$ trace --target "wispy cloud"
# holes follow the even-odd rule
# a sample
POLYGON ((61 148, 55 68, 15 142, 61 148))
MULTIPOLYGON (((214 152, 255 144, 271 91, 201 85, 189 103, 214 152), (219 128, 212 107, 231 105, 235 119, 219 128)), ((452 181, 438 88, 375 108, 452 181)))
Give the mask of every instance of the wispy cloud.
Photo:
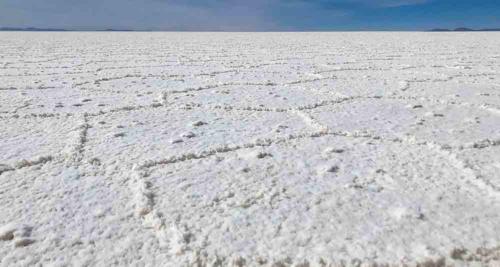
POLYGON ((373 5, 381 7, 395 7, 404 6, 415 5, 424 4, 430 2, 430 0, 382 0, 378 1, 370 1, 373 5))
POLYGON ((352 8, 356 9, 357 8, 383 8, 392 7, 407 6, 423 4, 430 2, 434 0, 289 0, 287 1, 299 2, 303 2, 311 4, 314 4, 318 6, 331 7, 352 8))

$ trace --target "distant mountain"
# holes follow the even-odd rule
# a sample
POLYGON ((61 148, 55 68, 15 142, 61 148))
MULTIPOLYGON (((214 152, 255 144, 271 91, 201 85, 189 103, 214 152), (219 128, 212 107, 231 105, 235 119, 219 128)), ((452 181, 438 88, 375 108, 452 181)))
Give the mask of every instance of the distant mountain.
POLYGON ((126 32, 130 32, 135 30, 125 29, 106 29, 101 31, 113 31, 126 32))
POLYGON ((493 28, 489 29, 481 29, 477 31, 500 31, 500 28, 493 28))
POLYGON ((490 31, 500 31, 500 28, 494 28, 476 29, 478 30, 464 27, 459 27, 461 28, 450 29, 438 28, 430 30, 430 31, 435 32, 473 32, 490 31))
POLYGON ((0 31, 67 31, 64 29, 46 28, 41 28, 29 27, 25 28, 7 27, 0 27, 0 31))
POLYGON ((461 27, 459 28, 454 29, 454 31, 461 32, 475 31, 473 29, 462 27, 461 27))
POLYGON ((436 32, 450 32, 451 30, 450 29, 446 29, 436 28, 437 29, 433 29, 429 31, 436 32))
MULTIPOLYGON (((0 27, 0 31, 85 31, 83 30, 69 30, 65 29, 49 28, 45 28, 27 27, 23 28, 19 27, 0 27)), ((133 31, 135 30, 125 29, 113 29, 109 28, 111 29, 97 30, 88 30, 91 31, 108 31, 108 32, 112 31, 112 32, 116 31, 121 32, 126 32, 133 31)))

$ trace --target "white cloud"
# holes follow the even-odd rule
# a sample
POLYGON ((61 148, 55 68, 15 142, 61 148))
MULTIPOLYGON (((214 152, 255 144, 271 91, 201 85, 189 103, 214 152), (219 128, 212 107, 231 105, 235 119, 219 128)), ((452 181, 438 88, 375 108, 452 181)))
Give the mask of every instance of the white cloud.
POLYGON ((379 1, 372 1, 377 3, 378 6, 387 7, 392 7, 405 6, 412 5, 423 4, 429 2, 429 0, 383 0, 379 1))

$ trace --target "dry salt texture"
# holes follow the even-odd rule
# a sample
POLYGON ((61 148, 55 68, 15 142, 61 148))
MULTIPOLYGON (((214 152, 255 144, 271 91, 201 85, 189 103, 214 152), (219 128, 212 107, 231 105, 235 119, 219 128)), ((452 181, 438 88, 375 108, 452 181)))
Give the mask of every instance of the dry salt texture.
POLYGON ((23 33, 0 33, 0 266, 107 266, 111 265, 158 266, 500 266, 500 34, 490 33, 23 33))

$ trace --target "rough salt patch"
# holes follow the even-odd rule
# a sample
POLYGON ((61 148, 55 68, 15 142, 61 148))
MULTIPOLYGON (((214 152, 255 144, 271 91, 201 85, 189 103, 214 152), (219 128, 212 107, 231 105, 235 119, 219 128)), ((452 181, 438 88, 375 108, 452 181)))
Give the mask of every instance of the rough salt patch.
POLYGON ((196 121, 194 122, 190 125, 197 127, 204 125, 208 124, 207 123, 203 121, 196 121))
POLYGON ((335 173, 339 171, 339 166, 334 164, 326 164, 328 165, 323 165, 318 167, 318 172, 320 175, 324 175, 330 173, 335 173))
POLYGON ((329 147, 325 149, 322 151, 326 154, 336 153, 337 154, 344 153, 346 149, 342 148, 329 147))
MULTIPOLYGON (((317 251, 326 262, 334 262, 334 258, 350 259, 361 256, 353 247, 360 245, 378 255, 377 262, 385 262, 392 258, 411 254, 412 262, 422 260, 431 255, 447 255, 454 247, 458 228, 461 236, 465 233, 479 244, 488 234, 477 236, 477 228, 493 233, 498 230, 493 221, 479 220, 475 226, 463 222, 485 213, 495 217, 497 207, 493 199, 480 203, 471 200, 484 194, 481 187, 464 187, 470 177, 464 166, 457 165, 454 159, 448 155, 421 145, 381 139, 368 141, 369 137, 359 138, 326 136, 304 140, 297 140, 268 146, 263 149, 243 148, 234 152, 225 152, 223 161, 217 160, 215 156, 153 167, 149 179, 155 187, 156 194, 167 197, 157 199, 155 209, 165 215, 166 221, 180 219, 180 223, 190 224, 190 231, 195 237, 189 244, 190 248, 203 254, 218 251, 217 255, 227 260, 232 255, 239 255, 247 261, 253 262, 253 256, 257 255, 269 261, 289 257, 293 263, 310 259, 309 251, 317 251), (418 229, 431 227, 427 222, 448 218, 446 227, 439 229, 441 245, 436 245, 435 240, 421 235, 418 229), (325 146, 336 147, 349 147, 349 153, 332 154, 340 161, 326 161, 320 152, 325 146), (405 242, 413 242, 424 250, 408 252, 397 250, 386 250, 385 245, 396 246, 405 242), (459 178, 442 179, 438 171, 443 168, 459 178), (383 245, 364 246, 366 238, 382 240, 383 245), (457 214, 450 208, 458 202, 468 215, 457 214), (274 156, 268 160, 260 160, 256 156, 261 150, 274 156), (365 228, 374 226, 381 227, 379 232, 366 232, 365 228), (454 192, 447 190, 451 186, 463 193, 462 199, 454 192), (172 202, 179 206, 190 206, 180 211, 172 206, 172 202), (178 199, 177 195, 185 195, 187 199, 178 199), (342 254, 328 252, 348 250, 342 254), (204 240, 210 240, 210 246, 205 246, 204 240), (389 229, 396 232, 386 236, 389 229), (225 197, 229 192, 233 193, 231 198, 225 197), (317 162, 325 162, 320 168, 317 162), (333 221, 337 227, 329 227, 333 221), (300 248, 305 248, 308 252, 301 252, 300 248), (422 180, 422 176, 431 178, 422 180), (267 225, 276 225, 277 229, 267 225), (482 210, 476 210, 479 205, 482 210)), ((188 249, 180 259, 191 254, 188 249)))
POLYGON ((32 232, 33 227, 23 224, 10 223, 0 227, 0 240, 4 241, 8 241, 13 240, 14 244, 14 247, 21 247, 28 246, 36 241, 30 237, 32 232))
POLYGON ((243 150, 243 151, 238 153, 238 154, 240 157, 248 160, 261 159, 268 157, 272 157, 272 154, 265 151, 261 149, 254 149, 252 150, 243 150))
POLYGON ((0 174, 2 174, 4 172, 10 171, 14 170, 14 168, 8 165, 2 164, 0 164, 0 174))
POLYGON ((1 227, 0 228, 0 240, 6 241, 8 240, 12 240, 14 237, 14 233, 17 229, 18 225, 17 225, 14 223, 11 223, 4 225, 1 227))
POLYGON ((182 133, 181 136, 182 137, 189 138, 193 138, 197 135, 195 133, 191 132, 184 132, 186 133, 182 133))
POLYGON ((182 143, 183 141, 183 139, 179 138, 175 138, 177 139, 171 139, 170 142, 171 144, 182 143))
POLYGON ((0 163, 11 166, 20 165, 24 166, 35 165, 39 163, 47 162, 61 154, 67 144, 59 140, 72 140, 72 129, 78 124, 72 119, 50 117, 48 118, 31 118, 11 119, 1 120, 1 144, 0 163))
POLYGON ((136 110, 123 114, 116 113, 104 115, 96 118, 91 117, 89 123, 94 126, 89 129, 89 136, 103 136, 115 134, 115 129, 108 124, 98 125, 98 121, 114 121, 114 125, 119 124, 128 126, 121 130, 127 134, 123 137, 104 140, 100 138, 89 138, 86 144, 85 152, 88 157, 99 157, 104 164, 118 158, 132 164, 137 163, 137 159, 144 161, 150 159, 159 161, 173 157, 190 154, 199 155, 204 151, 216 152, 228 148, 252 144, 256 145, 265 144, 271 139, 278 138, 285 140, 294 136, 307 134, 314 129, 305 124, 302 118, 296 115, 284 112, 268 113, 234 110, 230 111, 218 110, 178 110, 175 115, 170 111, 160 109, 156 110, 136 110), (210 122, 211 123, 195 128, 188 122, 198 121, 210 122), (276 124, 288 125, 279 132, 274 131, 276 124), (141 124, 131 123, 139 120, 141 124), (179 142, 180 138, 184 142, 179 142), (144 154, 149 156, 144 158, 144 154))

